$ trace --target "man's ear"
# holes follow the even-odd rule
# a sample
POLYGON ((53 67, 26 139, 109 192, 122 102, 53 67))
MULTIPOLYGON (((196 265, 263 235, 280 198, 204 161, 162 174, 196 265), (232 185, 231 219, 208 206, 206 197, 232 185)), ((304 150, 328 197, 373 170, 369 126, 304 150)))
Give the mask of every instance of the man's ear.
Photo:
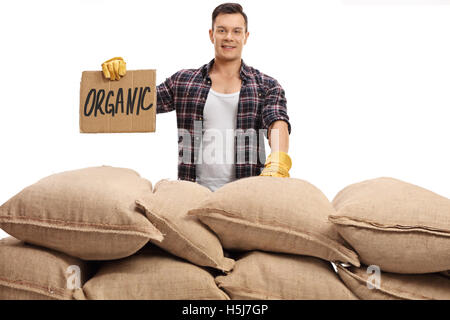
POLYGON ((214 44, 213 31, 212 29, 209 29, 209 36, 212 44, 214 44))
POLYGON ((244 46, 247 42, 247 40, 249 36, 249 32, 246 32, 244 42, 244 46))

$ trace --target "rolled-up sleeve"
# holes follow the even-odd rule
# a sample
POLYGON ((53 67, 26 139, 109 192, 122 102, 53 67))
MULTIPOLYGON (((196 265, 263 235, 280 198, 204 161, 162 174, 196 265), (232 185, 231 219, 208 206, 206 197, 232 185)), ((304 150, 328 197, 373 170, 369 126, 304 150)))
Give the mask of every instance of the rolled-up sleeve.
POLYGON ((284 89, 281 86, 276 80, 272 80, 270 86, 266 93, 264 104, 262 111, 262 123, 264 131, 264 134, 267 139, 268 129, 273 122, 279 120, 283 120, 287 123, 288 127, 289 135, 291 132, 291 126, 287 112, 287 102, 284 89))
POLYGON ((163 113, 172 111, 175 109, 174 102, 174 89, 177 73, 168 78, 164 82, 157 86, 157 113, 163 113))

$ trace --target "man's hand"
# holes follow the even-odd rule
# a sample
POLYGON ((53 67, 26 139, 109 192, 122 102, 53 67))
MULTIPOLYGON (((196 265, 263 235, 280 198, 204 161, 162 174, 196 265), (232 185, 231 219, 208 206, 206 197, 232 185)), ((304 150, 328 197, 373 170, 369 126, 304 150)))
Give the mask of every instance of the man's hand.
POLYGON ((105 77, 110 79, 111 80, 118 80, 123 76, 126 74, 126 64, 122 57, 116 57, 105 61, 102 65, 102 70, 105 77))
POLYGON ((289 172, 292 165, 291 159, 287 153, 281 151, 277 151, 270 154, 267 159, 265 165, 264 169, 260 175, 261 176, 281 177, 286 178, 290 177, 289 172))

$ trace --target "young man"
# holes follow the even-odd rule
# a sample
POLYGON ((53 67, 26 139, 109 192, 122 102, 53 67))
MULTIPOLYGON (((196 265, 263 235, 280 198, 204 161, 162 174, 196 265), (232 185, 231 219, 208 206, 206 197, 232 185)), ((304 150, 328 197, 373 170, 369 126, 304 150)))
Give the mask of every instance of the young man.
MULTIPOLYGON (((291 129, 287 112, 285 93, 283 89, 275 79, 245 64, 240 56, 249 36, 247 17, 240 5, 235 3, 225 3, 214 9, 212 16, 212 28, 208 32, 215 51, 215 58, 198 69, 183 69, 173 75, 164 82, 157 86, 157 114, 176 110, 177 116, 179 152, 178 179, 198 182, 213 191, 227 183, 244 177, 255 176, 290 177, 288 172, 291 167, 291 160, 288 154, 289 136, 291 129), (266 161, 264 146, 264 137, 268 138, 271 152, 266 161)), ((102 66, 105 77, 116 80, 125 74, 125 62, 120 58, 114 58, 105 62, 102 66)))

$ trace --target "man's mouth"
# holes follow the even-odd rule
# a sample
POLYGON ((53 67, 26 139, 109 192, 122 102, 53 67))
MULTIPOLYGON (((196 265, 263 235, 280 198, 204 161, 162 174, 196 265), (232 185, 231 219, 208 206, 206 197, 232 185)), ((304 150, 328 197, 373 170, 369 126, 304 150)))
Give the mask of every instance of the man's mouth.
POLYGON ((222 48, 226 50, 231 50, 235 48, 234 46, 229 46, 223 45, 222 48))

